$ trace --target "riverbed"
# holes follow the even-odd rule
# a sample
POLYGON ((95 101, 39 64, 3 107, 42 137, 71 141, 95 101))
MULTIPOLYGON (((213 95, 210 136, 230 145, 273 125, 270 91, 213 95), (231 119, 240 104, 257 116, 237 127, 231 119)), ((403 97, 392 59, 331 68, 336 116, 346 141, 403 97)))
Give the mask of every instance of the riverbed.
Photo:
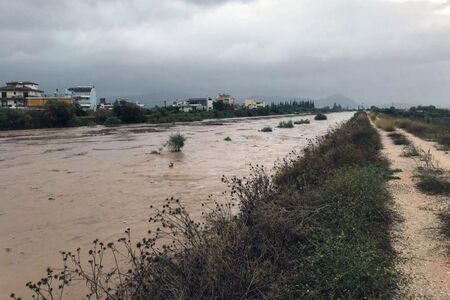
POLYGON ((102 126, 58 129, 8 131, 0 132, 0 299, 6 299, 12 291, 25 295, 25 282, 43 277, 46 267, 60 265, 59 250, 73 250, 79 247, 88 247, 95 238, 107 241, 116 240, 128 226, 135 236, 143 236, 148 229, 147 219, 151 211, 149 206, 161 206, 167 197, 179 198, 196 219, 201 217, 201 204, 211 195, 217 197, 228 188, 221 181, 222 175, 243 177, 249 174, 249 164, 256 163, 271 168, 277 159, 281 159, 294 150, 301 150, 311 139, 324 134, 330 127, 348 120, 354 113, 346 112, 329 114, 327 121, 315 121, 312 116, 293 116, 216 120, 174 125, 132 125, 115 128, 106 128, 102 126), (180 132, 188 138, 182 152, 173 154, 165 149, 159 155, 151 152, 159 150, 171 134, 180 132), (293 129, 279 129, 275 126, 281 121, 302 119, 311 119, 311 124, 296 125, 293 129), (266 133, 258 131, 265 126, 272 126, 273 132, 266 133), (232 141, 224 141, 227 136, 232 141))

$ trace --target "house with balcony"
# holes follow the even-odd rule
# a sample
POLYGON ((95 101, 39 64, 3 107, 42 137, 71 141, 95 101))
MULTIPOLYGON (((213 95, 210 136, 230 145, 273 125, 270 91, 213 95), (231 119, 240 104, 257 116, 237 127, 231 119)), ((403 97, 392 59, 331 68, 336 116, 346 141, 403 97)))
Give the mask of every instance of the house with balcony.
POLYGON ((186 100, 178 100, 174 101, 173 105, 171 106, 176 107, 185 112, 198 111, 208 111, 213 109, 213 102, 212 98, 190 98, 186 100))
POLYGON ((41 97, 43 92, 39 89, 39 85, 36 83, 28 81, 12 81, 5 84, 7 85, 0 88, 0 107, 9 107, 11 108, 22 107, 27 106, 26 99, 36 97, 41 97))
POLYGON ((82 109, 89 110, 94 110, 94 112, 97 108, 97 97, 96 93, 95 86, 75 86, 67 89, 66 96, 71 97, 74 101, 75 103, 79 104, 82 109))

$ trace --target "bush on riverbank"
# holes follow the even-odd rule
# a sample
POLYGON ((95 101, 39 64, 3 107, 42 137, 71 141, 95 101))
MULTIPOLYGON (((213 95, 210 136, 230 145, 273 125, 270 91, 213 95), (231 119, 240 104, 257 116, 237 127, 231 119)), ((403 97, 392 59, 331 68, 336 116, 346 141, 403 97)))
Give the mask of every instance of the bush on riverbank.
POLYGON ((76 109, 74 105, 57 102, 50 102, 40 110, 25 110, 4 108, 0 108, 0 130, 26 129, 41 128, 64 127, 77 126, 76 109))
POLYGON ((134 103, 129 102, 121 100, 114 103, 113 110, 113 114, 123 122, 121 123, 144 123, 147 119, 145 115, 146 111, 134 103))
MULTIPOLYGON (((129 230, 117 244, 100 244, 97 240, 90 255, 90 261, 98 261, 99 256, 109 252, 117 255, 122 244, 131 262, 122 269, 117 267, 110 277, 101 266, 93 265, 94 274, 81 266, 76 253, 64 253, 68 266, 63 271, 60 282, 63 286, 73 278, 84 279, 91 293, 114 299, 228 299, 365 298, 390 298, 395 293, 397 279, 388 232, 394 218, 388 208, 389 196, 386 190, 386 162, 379 156, 380 138, 365 114, 360 113, 340 127, 319 138, 300 153, 291 155, 275 168, 275 175, 271 176, 260 166, 252 167, 251 177, 224 179, 231 187, 231 200, 208 207, 205 223, 194 222, 178 200, 171 199, 149 219, 159 225, 155 232, 135 245, 131 242, 129 230), (157 241, 169 239, 175 241, 157 249, 157 241), (239 205, 239 212, 235 213, 234 205, 239 205)), ((31 284, 32 290, 36 291, 37 285, 31 284)))
POLYGON ((120 125, 122 123, 120 119, 116 117, 112 116, 110 117, 109 117, 105 120, 104 125, 104 126, 108 127, 112 127, 120 125))

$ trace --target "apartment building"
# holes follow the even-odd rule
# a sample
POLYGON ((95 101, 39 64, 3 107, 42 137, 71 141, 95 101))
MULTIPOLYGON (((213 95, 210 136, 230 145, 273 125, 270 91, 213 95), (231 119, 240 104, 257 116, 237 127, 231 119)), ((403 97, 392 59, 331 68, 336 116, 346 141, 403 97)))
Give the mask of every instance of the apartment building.
POLYGON ((74 101, 80 105, 82 109, 90 110, 94 110, 94 112, 97 108, 97 97, 96 93, 95 86, 75 86, 67 89, 67 96, 71 97, 74 101))
POLYGON ((26 106, 26 99, 34 97, 41 97, 43 92, 44 91, 39 90, 39 85, 36 83, 28 81, 14 81, 10 82, 6 82, 6 86, 0 88, 0 107, 9 107, 13 108, 26 106))

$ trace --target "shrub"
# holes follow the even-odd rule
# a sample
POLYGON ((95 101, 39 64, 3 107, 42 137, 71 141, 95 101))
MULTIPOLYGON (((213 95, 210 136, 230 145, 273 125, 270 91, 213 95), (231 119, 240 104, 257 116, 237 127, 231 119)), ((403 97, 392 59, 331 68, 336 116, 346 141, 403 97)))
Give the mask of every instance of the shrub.
POLYGON ((375 121, 377 118, 378 113, 373 111, 371 111, 370 113, 369 111, 369 116, 372 121, 375 121))
POLYGON ((395 145, 409 145, 411 142, 407 139, 405 135, 400 133, 394 132, 393 133, 389 133, 388 136, 391 138, 395 145))
POLYGON ((76 121, 75 111, 75 107, 73 105, 64 103, 59 101, 49 101, 44 108, 44 113, 46 118, 49 123, 49 127, 66 127, 75 125, 76 121))
POLYGON ((450 148, 450 133, 440 133, 437 138, 437 142, 443 146, 444 146, 444 149, 446 149, 450 148))
POLYGON ((318 114, 313 118, 316 120, 327 120, 327 116, 324 114, 320 113, 318 114))
POLYGON ((406 123, 408 124, 405 129, 405 130, 415 135, 419 135, 420 136, 424 134, 426 134, 431 130, 431 126, 425 123, 420 122, 416 121, 410 121, 406 123))
POLYGON ((264 127, 261 129, 261 132, 272 132, 272 130, 273 132, 272 127, 268 126, 264 127))
POLYGON ((302 119, 298 121, 293 122, 295 123, 293 124, 299 124, 297 125, 304 124, 310 124, 310 120, 308 119, 302 119))
POLYGON ((102 109, 98 109, 98 110, 94 112, 95 121, 99 124, 104 124, 105 122, 108 118, 113 116, 113 112, 112 110, 102 109))
POLYGON ((113 117, 108 117, 104 123, 104 126, 108 127, 112 127, 120 125, 122 123, 120 119, 116 117, 112 116, 113 117))
POLYGON ((228 135, 225 139, 224 137, 224 141, 231 141, 232 140, 228 135))
POLYGON ((375 121, 375 125, 379 128, 385 131, 390 132, 395 131, 395 128, 394 121, 390 119, 382 118, 380 118, 375 121))
MULTIPOLYGON (((439 216, 442 226, 441 224, 440 233, 448 240, 450 240, 450 207, 447 207, 444 211, 439 214, 439 216)), ((447 253, 450 254, 450 245, 448 245, 447 249, 447 253)))
POLYGON ((290 120, 288 121, 282 121, 278 123, 280 124, 276 127, 281 128, 293 128, 294 126, 293 122, 290 120))
POLYGON ((439 178, 438 176, 434 176, 429 174, 427 175, 423 175, 418 177, 420 178, 416 185, 423 192, 428 194, 437 195, 446 195, 450 196, 450 182, 444 178, 439 178))
POLYGON ((185 136, 179 133, 177 133, 170 136, 168 141, 167 144, 171 152, 179 152, 184 146, 184 144, 186 140, 185 136))
POLYGON ((413 144, 411 143, 405 147, 402 154, 403 157, 413 157, 420 156, 420 152, 419 149, 413 144))

